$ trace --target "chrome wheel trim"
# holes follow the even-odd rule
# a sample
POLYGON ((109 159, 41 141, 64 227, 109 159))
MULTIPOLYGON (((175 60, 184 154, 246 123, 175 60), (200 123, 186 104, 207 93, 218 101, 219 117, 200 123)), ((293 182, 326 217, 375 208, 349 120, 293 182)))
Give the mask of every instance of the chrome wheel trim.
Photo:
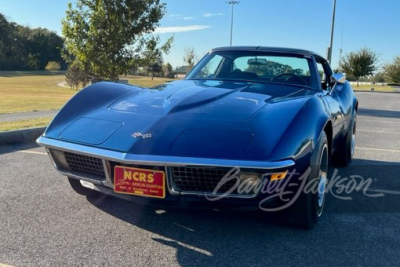
POLYGON ((357 124, 356 126, 357 118, 355 113, 354 118, 353 129, 351 141, 351 156, 353 156, 355 152, 356 142, 356 128, 357 124))
POLYGON ((325 198, 326 181, 326 177, 322 175, 320 175, 320 177, 318 187, 318 205, 319 207, 323 207, 324 198, 325 198))
POLYGON ((325 144, 322 151, 320 161, 320 170, 318 180, 318 190, 317 195, 318 193, 317 214, 319 218, 322 214, 326 196, 326 190, 328 179, 327 181, 328 167, 329 161, 328 148, 326 144, 325 144))

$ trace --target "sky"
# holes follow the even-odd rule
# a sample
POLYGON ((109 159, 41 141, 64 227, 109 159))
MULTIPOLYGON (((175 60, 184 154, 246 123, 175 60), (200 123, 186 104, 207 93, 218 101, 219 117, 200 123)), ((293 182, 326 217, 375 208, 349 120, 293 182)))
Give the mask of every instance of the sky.
MULTIPOLYGON (((333 0, 241 0, 239 4, 234 6, 233 45, 277 46, 306 49, 316 52, 325 57, 329 45, 332 14, 333 0)), ((337 0, 332 62, 333 68, 337 67, 339 60, 339 49, 342 49, 344 54, 366 47, 371 49, 379 55, 379 66, 391 62, 394 57, 400 54, 400 0, 337 0)), ((165 0, 167 7, 167 13, 160 22, 160 26, 156 31, 163 41, 174 35, 174 43, 169 54, 164 56, 164 61, 171 63, 174 67, 184 65, 183 57, 185 48, 193 48, 199 60, 212 48, 230 45, 231 7, 226 0, 165 0)), ((68 2, 75 2, 75 0, 0 0, 0 12, 5 15, 7 19, 26 26, 47 28, 62 35, 61 30, 61 21, 65 16, 68 2)))

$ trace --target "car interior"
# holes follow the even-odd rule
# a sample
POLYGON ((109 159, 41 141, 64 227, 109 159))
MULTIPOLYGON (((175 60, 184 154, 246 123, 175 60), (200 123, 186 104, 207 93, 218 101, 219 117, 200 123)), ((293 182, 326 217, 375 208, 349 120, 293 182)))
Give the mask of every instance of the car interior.
POLYGON ((224 55, 208 66, 206 65, 202 71, 195 76, 197 78, 204 78, 223 79, 262 82, 270 82, 284 84, 291 84, 303 86, 311 86, 311 78, 309 69, 306 60, 293 57, 292 63, 290 57, 278 57, 258 55, 242 55, 238 56, 228 55, 224 55))

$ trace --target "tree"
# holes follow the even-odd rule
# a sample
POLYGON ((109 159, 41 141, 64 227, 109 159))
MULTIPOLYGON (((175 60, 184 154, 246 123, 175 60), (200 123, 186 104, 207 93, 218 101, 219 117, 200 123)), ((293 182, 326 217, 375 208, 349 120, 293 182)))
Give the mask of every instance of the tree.
POLYGON ((174 77, 174 74, 172 65, 169 63, 167 63, 163 65, 163 72, 165 77, 172 78, 174 77))
POLYGON ((4 15, 0 13, 0 70, 4 70, 8 69, 8 65, 10 64, 10 59, 11 53, 10 48, 12 36, 11 35, 12 31, 10 23, 7 21, 4 15))
POLYGON ((386 64, 383 68, 384 74, 388 81, 395 83, 400 83, 400 56, 396 56, 392 63, 386 64))
POLYGON ((265 63, 255 63, 249 64, 249 66, 243 71, 252 72, 260 76, 276 76, 287 73, 294 74, 300 76, 304 75, 303 70, 299 68, 298 69, 294 69, 289 65, 284 64, 272 61, 268 61, 265 63))
POLYGON ((162 72, 162 62, 158 62, 154 64, 148 68, 148 71, 151 72, 152 76, 152 81, 154 77, 154 74, 158 73, 158 74, 162 72))
POLYGON ((64 66, 60 51, 64 44, 63 39, 54 32, 41 28, 34 28, 34 29, 16 24, 16 23, 7 21, 4 15, 0 14, 0 70, 41 70, 45 69, 46 65, 49 61, 54 61, 59 62, 64 66))
POLYGON ((386 81, 385 74, 382 72, 378 72, 371 78, 373 79, 371 79, 373 83, 384 83, 386 81))
POLYGON ((147 34, 152 33, 165 13, 165 4, 157 0, 77 0, 76 5, 69 4, 65 19, 62 22, 65 41, 66 52, 63 57, 69 62, 79 62, 79 65, 84 66, 93 77, 111 80, 118 80, 118 76, 129 73, 132 69, 132 64, 136 64, 134 60, 147 42, 145 38, 147 34))
POLYGON ((91 78, 89 74, 87 72, 84 67, 77 62, 74 62, 74 64, 71 64, 68 68, 67 72, 66 73, 66 82, 68 83, 71 88, 77 90, 80 84, 84 87, 90 82, 91 78))
POLYGON ((356 52, 351 52, 347 54, 341 59, 341 63, 340 68, 345 72, 347 76, 355 78, 357 81, 361 77, 372 75, 376 69, 376 65, 378 60, 378 55, 373 51, 367 48, 363 48, 356 52))
POLYGON ((183 58, 183 61, 188 65, 189 69, 189 72, 192 69, 195 63, 196 56, 195 52, 193 48, 185 48, 185 54, 183 58))
POLYGON ((152 36, 147 40, 146 47, 146 48, 142 54, 141 59, 140 59, 143 67, 147 67, 148 71, 152 73, 152 80, 154 76, 154 73, 158 73, 162 71, 163 59, 163 53, 164 53, 168 54, 172 45, 173 39, 173 37, 169 38, 166 43, 161 46, 162 47, 157 47, 157 46, 159 42, 159 37, 157 36, 152 36))

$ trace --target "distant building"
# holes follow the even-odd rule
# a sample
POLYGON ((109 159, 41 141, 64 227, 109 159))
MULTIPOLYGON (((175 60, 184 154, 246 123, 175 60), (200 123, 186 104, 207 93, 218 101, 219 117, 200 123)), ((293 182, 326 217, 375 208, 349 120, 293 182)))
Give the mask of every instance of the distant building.
POLYGON ((175 71, 175 79, 184 79, 189 71, 191 70, 189 66, 179 66, 181 67, 177 67, 175 71))

